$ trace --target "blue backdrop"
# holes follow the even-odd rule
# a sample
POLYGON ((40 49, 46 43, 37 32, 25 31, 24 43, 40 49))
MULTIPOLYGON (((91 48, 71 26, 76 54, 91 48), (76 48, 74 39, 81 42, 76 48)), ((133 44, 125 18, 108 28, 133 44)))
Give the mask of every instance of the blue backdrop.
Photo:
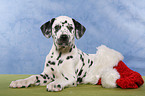
POLYGON ((124 61, 130 68, 142 74, 140 75, 145 75, 145 8, 144 3, 145 5, 145 0, 85 0, 0 0, 0 74, 37 74, 42 72, 44 67, 45 57, 49 52, 51 48, 52 44, 52 39, 46 39, 43 35, 40 30, 40 26, 47 21, 54 17, 62 15, 66 15, 75 19, 85 26, 87 30, 83 37, 79 40, 76 40, 77 47, 87 53, 96 53, 96 47, 103 44, 120 52, 124 55, 125 58, 124 61))

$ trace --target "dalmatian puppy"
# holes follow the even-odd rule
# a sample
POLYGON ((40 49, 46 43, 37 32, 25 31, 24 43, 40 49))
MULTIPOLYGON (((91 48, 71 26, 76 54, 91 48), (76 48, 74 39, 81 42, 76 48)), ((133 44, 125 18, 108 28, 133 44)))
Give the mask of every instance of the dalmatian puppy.
POLYGON ((103 45, 98 47, 97 49, 97 53, 95 54, 87 54, 78 49, 75 44, 75 38, 80 39, 83 35, 86 29, 86 28, 77 21, 69 17, 65 16, 60 16, 52 19, 41 26, 41 29, 43 34, 46 38, 50 38, 52 36, 53 40, 53 44, 51 49, 48 55, 47 54, 43 72, 39 75, 33 75, 25 79, 16 80, 11 82, 10 87, 15 88, 24 88, 32 86, 39 86, 37 85, 43 86, 47 86, 47 91, 60 91, 66 87, 72 87, 76 86, 81 83, 86 84, 88 83, 93 84, 102 84, 103 87, 108 88, 114 88, 118 86, 116 82, 119 78, 120 80, 120 75, 118 71, 113 67, 117 66, 118 62, 123 60, 123 56, 118 52, 103 45))

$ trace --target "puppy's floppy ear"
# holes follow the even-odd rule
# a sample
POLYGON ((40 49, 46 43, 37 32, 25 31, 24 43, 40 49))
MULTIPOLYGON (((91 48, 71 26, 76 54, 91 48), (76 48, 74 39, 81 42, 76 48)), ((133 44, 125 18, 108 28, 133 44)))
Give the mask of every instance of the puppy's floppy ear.
POLYGON ((50 38, 52 34, 52 25, 55 19, 54 17, 53 19, 52 19, 41 26, 40 28, 43 34, 46 38, 50 38))
POLYGON ((74 23, 75 27, 75 35, 76 39, 80 39, 82 37, 86 30, 86 28, 77 21, 73 19, 72 19, 74 23))

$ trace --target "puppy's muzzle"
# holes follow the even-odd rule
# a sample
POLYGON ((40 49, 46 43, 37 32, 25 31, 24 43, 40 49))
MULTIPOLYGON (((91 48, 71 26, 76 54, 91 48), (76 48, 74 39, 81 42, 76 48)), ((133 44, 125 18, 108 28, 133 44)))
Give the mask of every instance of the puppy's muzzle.
POLYGON ((60 45, 64 46, 69 45, 69 37, 65 34, 63 34, 63 36, 62 34, 58 40, 58 45, 60 45))

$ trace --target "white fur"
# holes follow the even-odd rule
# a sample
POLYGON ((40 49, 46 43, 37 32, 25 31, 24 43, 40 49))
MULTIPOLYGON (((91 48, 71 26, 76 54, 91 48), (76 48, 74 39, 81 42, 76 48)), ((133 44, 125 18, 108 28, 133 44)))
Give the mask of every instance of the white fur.
POLYGON ((112 68, 117 65, 119 61, 123 60, 124 57, 118 52, 105 46, 106 45, 102 45, 97 48, 99 50, 96 53, 94 60, 95 64, 90 68, 87 76, 84 81, 84 83, 89 83, 94 84, 98 83, 98 81, 101 77, 102 79, 102 83, 103 87, 110 88, 116 87, 116 83, 115 85, 117 79, 121 78, 120 77, 119 73, 114 69, 112 68))

